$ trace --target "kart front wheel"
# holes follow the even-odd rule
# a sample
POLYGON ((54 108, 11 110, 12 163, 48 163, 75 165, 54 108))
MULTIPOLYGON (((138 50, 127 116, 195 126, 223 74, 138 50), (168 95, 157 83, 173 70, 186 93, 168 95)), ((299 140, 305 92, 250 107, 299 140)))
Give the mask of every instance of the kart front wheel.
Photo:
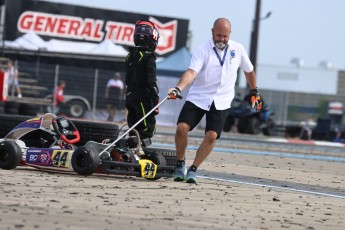
POLYGON ((22 158, 22 155, 21 150, 18 144, 13 141, 4 141, 0 143, 0 168, 8 170, 16 168, 19 165, 22 158))
POLYGON ((71 162, 73 169, 75 172, 81 175, 90 175, 96 172, 98 167, 100 166, 101 160, 98 153, 95 149, 89 147, 87 148, 84 146, 78 148, 74 151, 72 155, 71 162))

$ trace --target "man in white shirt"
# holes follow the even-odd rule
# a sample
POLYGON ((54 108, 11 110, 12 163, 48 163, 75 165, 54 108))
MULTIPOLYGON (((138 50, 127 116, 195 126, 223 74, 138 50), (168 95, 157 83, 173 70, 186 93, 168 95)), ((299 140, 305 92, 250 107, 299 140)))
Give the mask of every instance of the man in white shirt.
POLYGON ((253 66, 243 46, 235 41, 229 40, 231 31, 231 24, 229 20, 225 18, 218 18, 214 23, 212 30, 212 38, 206 43, 198 48, 193 54, 189 68, 182 75, 176 87, 169 89, 169 99, 176 99, 187 86, 193 83, 186 98, 186 102, 182 109, 178 119, 175 140, 177 155, 177 163, 174 178, 175 181, 185 181, 188 183, 196 183, 196 170, 212 151, 216 140, 220 137, 223 126, 227 115, 227 111, 235 94, 235 84, 237 76, 237 71, 240 66, 243 70, 252 94, 252 107, 260 111, 262 104, 256 85, 256 78, 253 66), (206 113, 206 121, 205 136, 201 144, 198 149, 192 166, 187 169, 185 165, 185 153, 188 142, 188 132, 192 130, 200 121, 206 113))

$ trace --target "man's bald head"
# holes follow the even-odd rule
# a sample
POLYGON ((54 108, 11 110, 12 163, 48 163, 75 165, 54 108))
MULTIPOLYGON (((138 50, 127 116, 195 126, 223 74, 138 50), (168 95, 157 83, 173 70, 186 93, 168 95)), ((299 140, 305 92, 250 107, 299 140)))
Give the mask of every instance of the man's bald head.
POLYGON ((213 28, 219 27, 226 28, 226 27, 230 29, 230 33, 231 31, 231 24, 229 20, 225 18, 219 18, 217 19, 216 19, 213 25, 213 28))
POLYGON ((230 36, 231 30, 231 24, 229 20, 225 18, 219 18, 215 20, 212 30, 212 35, 214 43, 217 48, 222 50, 223 49, 227 46, 230 36))

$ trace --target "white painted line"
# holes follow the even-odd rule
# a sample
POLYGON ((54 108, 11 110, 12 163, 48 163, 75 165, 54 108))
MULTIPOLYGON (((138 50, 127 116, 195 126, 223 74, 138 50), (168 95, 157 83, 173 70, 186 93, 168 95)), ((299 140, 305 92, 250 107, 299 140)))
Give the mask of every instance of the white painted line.
POLYGON ((263 140, 270 142, 284 143, 288 143, 288 140, 287 139, 275 138, 267 138, 263 140))
POLYGON ((315 145, 322 146, 338 147, 344 147, 345 145, 342 143, 332 142, 318 141, 314 141, 315 145))
POLYGON ((202 178, 212 180, 222 181, 236 183, 249 185, 263 187, 267 187, 277 189, 290 191, 294 192, 298 192, 312 194, 316 195, 332 197, 337 198, 345 199, 345 196, 331 194, 327 193, 317 192, 300 189, 292 188, 288 188, 276 186, 271 185, 254 183, 243 181, 242 181, 227 179, 218 178, 205 176, 197 176, 198 178, 202 178))

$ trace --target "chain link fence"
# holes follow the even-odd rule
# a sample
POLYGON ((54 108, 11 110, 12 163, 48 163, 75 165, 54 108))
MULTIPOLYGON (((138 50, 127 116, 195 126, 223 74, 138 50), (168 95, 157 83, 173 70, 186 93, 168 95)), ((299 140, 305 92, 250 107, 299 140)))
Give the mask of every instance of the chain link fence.
MULTIPOLYGON (((89 105, 85 114, 83 114, 83 118, 102 121, 107 120, 108 115, 106 107, 105 88, 109 79, 113 78, 114 74, 117 70, 92 69, 50 64, 44 64, 21 61, 16 63, 19 70, 19 83, 22 90, 23 99, 28 97, 33 98, 38 100, 52 94, 59 80, 63 80, 66 82, 65 95, 72 95, 85 98, 89 105)), ((320 113, 318 108, 321 100, 327 101, 328 99, 321 95, 315 95, 268 90, 259 89, 269 107, 274 113, 274 118, 276 123, 281 126, 285 126, 292 121, 298 121, 312 119, 317 119, 320 113)), ((185 100, 177 100, 175 101, 168 101, 161 105, 160 109, 160 113, 157 117, 157 124, 161 125, 172 126, 176 124, 177 118, 185 100)), ((163 98, 167 96, 167 90, 178 82, 179 78, 168 76, 157 76, 160 93, 160 97, 163 98)), ((125 119, 126 113, 125 108, 123 105, 122 109, 117 111, 114 121, 121 121, 125 119)), ((242 95, 246 95, 246 89, 240 88, 236 91, 242 95)), ((125 81, 125 73, 120 71, 124 83, 125 81)), ((44 106, 40 106, 40 112, 44 112, 44 106)), ((339 98, 330 98, 333 99, 341 99, 339 98)))
MULTIPOLYGON (((108 70, 83 68, 48 64, 44 64, 21 61, 16 63, 19 70, 19 83, 23 93, 23 97, 38 98, 43 98, 48 95, 52 95, 53 90, 55 89, 58 81, 63 79, 66 83, 66 87, 64 90, 64 95, 73 95, 82 97, 86 99, 90 106, 84 116, 86 118, 96 120, 106 120, 107 114, 105 92, 106 85, 109 79, 113 78, 114 74, 117 70, 112 71, 108 70)), ((270 108, 275 114, 275 119, 278 123, 283 124, 287 123, 288 118, 289 96, 289 92, 283 92, 264 90, 260 90, 270 108)), ((179 102, 168 102, 169 105, 161 107, 161 113, 157 118, 158 124, 161 119, 163 125, 176 124, 179 109, 182 107, 183 101, 179 102), (173 109, 174 111, 162 111, 165 107, 169 110, 173 109)), ((179 78, 163 76, 157 76, 160 92, 160 97, 164 98, 169 87, 174 86, 177 82, 179 78)), ((119 121, 125 118, 124 106, 123 109, 117 112, 115 120, 119 121)), ((237 89, 238 92, 245 96, 245 89, 237 89)), ((124 83, 125 81, 125 73, 120 71, 124 83)))
MULTIPOLYGON (((37 103, 43 99, 52 95, 59 81, 62 80, 66 82, 66 86, 64 90, 65 99, 73 100, 86 101, 84 108, 88 111, 82 117, 97 120, 103 120, 103 117, 107 116, 106 105, 105 90, 108 80, 113 78, 115 71, 64 66, 26 62, 16 62, 19 72, 19 85, 23 96, 22 101, 30 98, 33 104, 37 103)), ((40 106, 39 112, 45 112, 45 107, 49 106, 53 107, 54 103, 40 106)), ((13 99, 16 97, 14 92, 10 89, 8 98, 13 99)), ((118 112, 119 119, 123 119, 119 116, 124 113, 123 109, 118 112)), ((125 73, 121 72, 122 80, 125 81, 125 73)), ((21 101, 18 98, 17 101, 21 101)))

